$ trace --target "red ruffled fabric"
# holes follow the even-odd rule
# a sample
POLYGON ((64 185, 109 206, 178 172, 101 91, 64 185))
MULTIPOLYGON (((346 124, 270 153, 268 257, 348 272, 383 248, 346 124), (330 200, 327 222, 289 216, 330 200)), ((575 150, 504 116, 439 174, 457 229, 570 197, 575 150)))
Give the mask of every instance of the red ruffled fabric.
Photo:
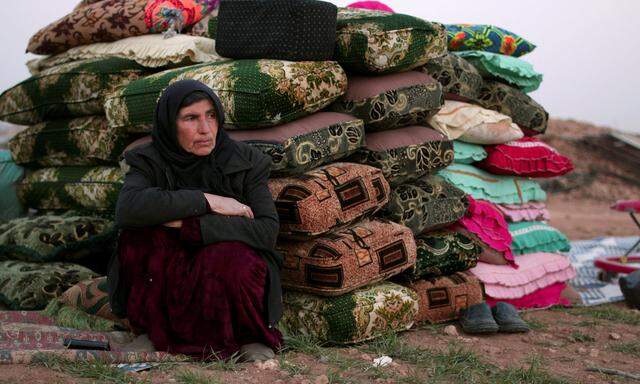
POLYGON ((562 293, 567 286, 565 282, 559 282, 538 290, 532 293, 516 299, 497 299, 487 296, 486 299, 486 303, 491 307, 495 306, 497 302, 505 302, 513 305, 518 309, 548 308, 549 307, 558 305, 567 306, 571 306, 571 303, 568 299, 561 296, 562 293))
POLYGON ((468 194, 469 207, 464 217, 456 223, 451 226, 452 230, 464 229, 478 236, 481 241, 494 250, 501 253, 504 257, 513 267, 518 268, 511 250, 512 241, 512 237, 508 229, 508 225, 504 217, 494 205, 488 202, 474 199, 468 194))
POLYGON ((560 154, 553 148, 537 139, 529 137, 524 138, 504 144, 492 146, 485 146, 488 157, 475 165, 491 173, 501 175, 512 175, 530 177, 553 177, 560 176, 572 171, 574 168, 572 161, 568 158, 560 154))
POLYGON ((189 355, 204 359, 212 357, 214 352, 217 358, 226 359, 238 351, 242 345, 259 342, 277 350, 282 344, 282 336, 278 330, 268 327, 266 323, 265 291, 268 271, 266 263, 253 249, 241 242, 221 242, 205 246, 201 244, 199 221, 195 219, 183 220, 182 231, 161 227, 122 231, 119 242, 120 277, 130 289, 127 314, 132 327, 141 333, 147 333, 156 350, 189 355))

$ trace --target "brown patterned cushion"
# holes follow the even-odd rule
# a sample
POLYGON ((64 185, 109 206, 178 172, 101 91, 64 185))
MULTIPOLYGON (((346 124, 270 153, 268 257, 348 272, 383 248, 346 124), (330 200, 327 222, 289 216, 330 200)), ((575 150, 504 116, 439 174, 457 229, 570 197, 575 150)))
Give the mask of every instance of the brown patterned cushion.
POLYGON ((478 279, 466 272, 460 272, 452 275, 435 279, 415 281, 407 286, 418 293, 419 301, 419 310, 415 322, 441 323, 458 319, 461 310, 483 301, 483 289, 478 279))
POLYGON ((80 7, 56 21, 43 28, 31 37, 26 52, 45 55, 61 53, 76 46, 99 42, 115 41, 127 37, 146 34, 150 31, 145 22, 145 8, 148 0, 127 0, 126 4, 121 0, 105 0, 80 7))
POLYGON ((367 164, 381 169, 385 177, 390 184, 395 185, 417 179, 425 175, 434 173, 450 165, 454 159, 453 142, 449 140, 442 134, 430 128, 415 125, 387 131, 367 133, 365 137, 365 146, 357 151, 349 160, 358 163, 367 164))
POLYGON ((269 185, 280 219, 280 234, 285 237, 303 239, 323 234, 333 229, 345 226, 363 217, 370 216, 381 208, 388 202, 390 189, 388 182, 384 178, 382 172, 378 169, 370 166, 351 163, 335 163, 315 169, 299 176, 269 180, 269 185))
POLYGON ((433 116, 442 106, 444 102, 441 85, 427 74, 416 71, 411 71, 374 77, 350 76, 346 94, 331 106, 331 110, 350 114, 363 120, 367 131, 381 131, 414 124, 426 124, 429 117, 433 116))
POLYGON ((280 241, 277 248, 284 256, 282 280, 283 287, 319 295, 334 296, 343 294, 369 284, 383 280, 413 266, 416 261, 416 246, 411 230, 398 224, 378 219, 364 221, 344 229, 332 232, 321 237, 303 242, 295 241, 280 241))

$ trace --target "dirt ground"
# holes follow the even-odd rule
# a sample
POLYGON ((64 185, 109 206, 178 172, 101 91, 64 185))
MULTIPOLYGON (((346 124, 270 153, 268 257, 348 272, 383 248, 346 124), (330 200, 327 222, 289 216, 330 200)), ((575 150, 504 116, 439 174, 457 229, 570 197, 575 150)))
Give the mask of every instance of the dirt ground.
MULTIPOLYGON (((456 324, 454 329, 437 326, 421 326, 400 335, 346 348, 324 348, 302 340, 291 339, 288 348, 275 360, 262 364, 215 363, 211 364, 173 364, 158 366, 147 372, 128 375, 119 374, 108 367, 52 365, 52 369, 41 366, 0 366, 0 383, 139 383, 143 382, 199 384, 206 383, 287 383, 310 384, 345 383, 422 383, 426 382, 461 383, 628 383, 640 381, 586 370, 590 367, 608 368, 640 375, 640 313, 618 304, 587 308, 555 309, 526 312, 523 316, 532 326, 531 333, 511 335, 502 334, 478 337, 464 335, 456 324), (373 367, 373 359, 387 354, 394 362, 383 368, 373 367)), ((600 236, 637 236, 640 232, 627 215, 608 208, 618 198, 640 198, 640 187, 626 184, 611 171, 604 177, 599 177, 596 166, 614 169, 614 165, 576 148, 573 144, 579 135, 603 132, 601 128, 556 120, 552 122, 549 142, 574 159, 578 171, 596 172, 595 181, 584 187, 550 195, 548 204, 552 217, 551 223, 573 240, 594 238, 600 236)))

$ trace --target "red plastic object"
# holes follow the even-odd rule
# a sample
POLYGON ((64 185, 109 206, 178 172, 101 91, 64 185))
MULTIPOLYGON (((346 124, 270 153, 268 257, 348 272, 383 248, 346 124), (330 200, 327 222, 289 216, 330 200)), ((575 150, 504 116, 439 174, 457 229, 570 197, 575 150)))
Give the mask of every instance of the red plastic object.
POLYGON ((620 200, 615 203, 611 208, 611 209, 616 210, 622 212, 627 212, 640 213, 640 200, 620 200))
POLYGON ((640 256, 631 256, 627 257, 627 261, 623 263, 622 257, 616 256, 611 257, 607 257, 598 259, 594 261, 594 266, 607 272, 613 273, 628 274, 640 269, 639 267, 628 264, 631 263, 640 263, 640 256))

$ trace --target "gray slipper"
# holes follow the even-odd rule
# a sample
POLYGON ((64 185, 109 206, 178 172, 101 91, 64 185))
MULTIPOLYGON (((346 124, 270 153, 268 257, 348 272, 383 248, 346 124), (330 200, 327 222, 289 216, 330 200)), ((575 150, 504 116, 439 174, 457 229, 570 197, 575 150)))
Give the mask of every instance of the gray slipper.
POLYGON ((492 315, 490 307, 484 302, 473 305, 468 308, 463 310, 460 320, 460 323, 464 332, 468 334, 489 334, 498 332, 499 327, 492 315))
POLYGON ((499 332, 510 333, 524 333, 529 332, 530 328, 520 317, 517 310, 513 305, 503 302, 497 302, 495 307, 492 310, 495 320, 499 327, 499 332))
POLYGON ((245 362, 266 361, 275 358, 275 354, 273 350, 265 345, 260 343, 253 343, 251 344, 243 345, 240 349, 241 360, 245 362))

